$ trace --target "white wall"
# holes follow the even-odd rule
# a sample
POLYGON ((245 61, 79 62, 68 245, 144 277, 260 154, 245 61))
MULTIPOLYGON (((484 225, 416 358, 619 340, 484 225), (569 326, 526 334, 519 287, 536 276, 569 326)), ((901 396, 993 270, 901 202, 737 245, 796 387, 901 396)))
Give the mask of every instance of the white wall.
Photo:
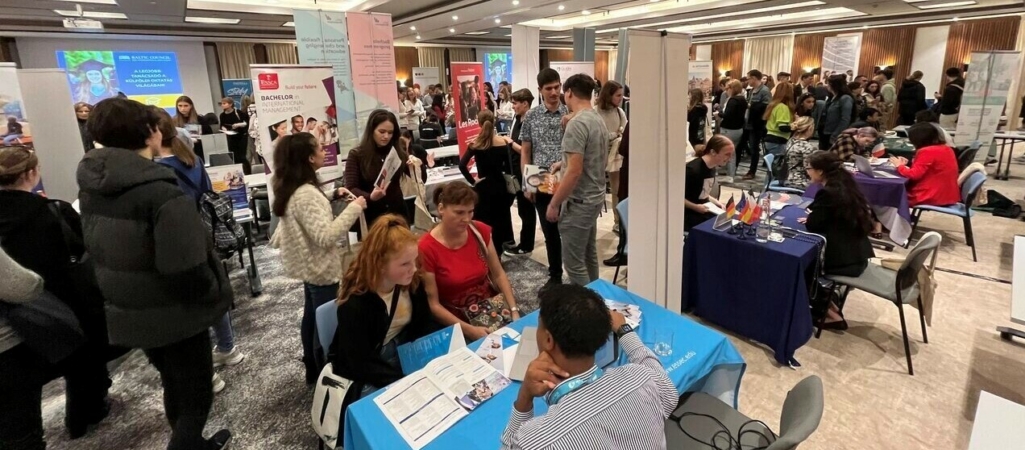
POLYGON ((696 45, 696 56, 695 60, 700 61, 709 61, 712 59, 711 54, 711 47, 710 43, 705 45, 696 45))
POLYGON ((211 97, 212 92, 202 42, 182 42, 149 40, 80 39, 26 38, 18 37, 16 43, 23 68, 30 69, 57 68, 56 50, 101 50, 124 51, 153 51, 176 52, 184 94, 192 98, 199 113, 216 112, 211 97))
POLYGON ((77 198, 79 190, 76 177, 77 166, 85 152, 73 109, 70 105, 72 100, 70 92, 67 88, 67 78, 64 70, 54 69, 29 69, 17 71, 26 116, 33 126, 33 137, 34 147, 41 164, 44 189, 48 197, 73 203, 77 198), (54 130, 67 130, 67 132, 48 132, 54 130))
POLYGON ((921 70, 924 75, 921 81, 926 89, 926 98, 932 98, 934 92, 938 91, 946 68, 943 66, 950 27, 946 25, 941 26, 923 27, 917 29, 914 43, 913 54, 910 71, 921 70))

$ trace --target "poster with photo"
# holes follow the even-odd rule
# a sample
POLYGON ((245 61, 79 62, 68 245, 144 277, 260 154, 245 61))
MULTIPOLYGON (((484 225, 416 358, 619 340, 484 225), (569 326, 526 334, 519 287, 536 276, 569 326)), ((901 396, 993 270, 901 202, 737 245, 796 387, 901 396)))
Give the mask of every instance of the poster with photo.
POLYGON ((234 99, 234 108, 241 109, 242 97, 251 96, 253 92, 252 81, 249 79, 222 79, 222 88, 224 96, 234 99))
POLYGON ((457 138, 460 156, 466 153, 469 142, 476 138, 480 131, 480 127, 477 120, 477 113, 486 108, 483 93, 484 72, 482 63, 476 62, 454 62, 450 65, 452 93, 456 122, 457 138))
POLYGON ((293 13, 297 43, 298 62, 304 65, 329 65, 333 68, 334 80, 334 90, 333 94, 336 107, 337 132, 339 141, 339 148, 346 151, 358 145, 360 134, 357 128, 355 94, 353 89, 352 74, 349 49, 349 40, 345 14, 338 12, 303 10, 296 9, 293 13))
POLYGON ((1011 85, 1011 81, 1017 74, 1021 54, 1016 51, 995 51, 991 52, 971 52, 970 69, 966 74, 965 85, 954 138, 955 144, 959 146, 970 146, 977 140, 982 147, 989 147, 998 128, 1011 85))
POLYGON ((0 63, 0 146, 6 147, 13 146, 20 146, 29 149, 33 149, 32 129, 22 103, 22 94, 19 81, 14 63, 0 63))
POLYGON ((104 50, 60 50, 56 52, 57 67, 66 70, 73 103, 83 102, 94 105, 100 101, 123 93, 129 98, 148 105, 156 105, 173 114, 176 100, 184 92, 178 66, 177 55, 173 52, 131 52, 104 50))
POLYGON ((485 78, 494 88, 497 94, 499 84, 503 81, 510 82, 512 75, 512 55, 508 52, 484 52, 485 69, 486 73, 485 78))
POLYGON ((247 191, 244 175, 243 167, 240 163, 236 165, 212 166, 206 169, 212 184, 212 191, 226 194, 232 199, 233 215, 236 220, 249 219, 253 213, 249 207, 247 191))
POLYGON ((710 101, 713 90, 713 70, 712 61, 690 61, 688 73, 689 78, 688 85, 688 90, 697 88, 703 91, 706 104, 710 101))

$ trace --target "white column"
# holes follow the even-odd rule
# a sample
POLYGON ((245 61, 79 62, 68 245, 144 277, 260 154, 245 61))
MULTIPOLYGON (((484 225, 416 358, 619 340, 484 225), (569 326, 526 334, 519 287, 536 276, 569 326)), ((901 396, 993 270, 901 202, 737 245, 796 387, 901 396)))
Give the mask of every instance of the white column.
POLYGON ((687 141, 686 102, 670 101, 664 93, 671 91, 671 83, 688 77, 689 35, 660 33, 655 31, 629 30, 630 63, 626 73, 626 82, 631 86, 630 181, 628 236, 630 259, 629 287, 631 291, 674 311, 680 311, 682 293, 684 189, 685 185, 685 154, 679 149, 679 143, 687 141))
POLYGON ((946 67, 943 66, 950 27, 949 25, 940 25, 942 26, 923 27, 917 29, 913 49, 913 56, 909 73, 918 70, 923 72, 921 83, 925 86, 927 98, 931 98, 934 92, 940 89, 946 67))
POLYGON ((63 69, 23 69, 17 71, 25 115, 32 127, 33 146, 40 161, 44 190, 49 198, 73 202, 78 198, 79 189, 76 176, 78 164, 84 155, 84 149, 75 114, 72 107, 73 103, 70 92, 67 88, 67 75, 63 69))
POLYGON ((512 58, 513 68, 511 84, 515 90, 525 88, 533 91, 537 90, 536 81, 540 69, 539 38, 539 28, 519 25, 512 25, 512 58))

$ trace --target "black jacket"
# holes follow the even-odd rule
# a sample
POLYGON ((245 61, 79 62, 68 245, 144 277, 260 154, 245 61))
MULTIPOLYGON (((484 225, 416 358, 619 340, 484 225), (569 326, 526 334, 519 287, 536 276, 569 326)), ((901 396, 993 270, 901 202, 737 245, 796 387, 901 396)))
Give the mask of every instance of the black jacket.
POLYGON ((689 128, 689 142, 693 145, 703 144, 705 142, 704 135, 705 126, 707 121, 708 108, 705 104, 701 103, 689 110, 687 115, 689 128))
POLYGON ((745 115, 748 105, 746 99, 742 96, 735 96, 728 99, 721 114, 722 120, 720 126, 722 129, 737 130, 743 130, 745 123, 745 115))
POLYGON ((949 115, 958 114, 961 104, 964 90, 965 80, 960 77, 946 84, 940 104, 940 109, 939 113, 943 115, 949 115))
POLYGON ((809 232, 815 233, 825 236, 827 241, 823 266, 825 273, 830 274, 849 276, 858 276, 863 272, 870 258, 875 256, 867 233, 860 229, 856 224, 842 219, 839 210, 850 206, 839 204, 835 195, 830 189, 825 187, 817 193, 813 202, 808 208, 811 212, 807 218, 806 227, 809 232))
POLYGON ((233 294, 222 265, 213 251, 213 245, 201 221, 193 200, 180 190, 173 170, 124 149, 103 148, 90 151, 80 163, 77 171, 85 244, 94 260, 98 282, 106 300, 106 313, 111 344, 129 347, 150 348, 168 345, 203 332, 225 313, 232 302, 233 294))
POLYGON ((917 113, 928 108, 926 101, 926 90, 924 85, 920 82, 916 80, 905 80, 902 85, 897 97, 899 114, 902 116, 913 116, 917 113))
MULTIPOLYGON (((340 305, 337 312, 338 322, 337 330, 329 350, 329 359, 336 374, 351 380, 361 387, 366 384, 382 387, 392 383, 403 377, 402 369, 395 367, 380 357, 380 352, 390 325, 388 309, 392 299, 383 299, 374 292, 369 292, 361 294, 354 295, 340 305)), ((423 283, 418 289, 409 294, 412 305, 412 317, 402 334, 407 341, 413 341, 433 331, 436 327, 433 321, 423 283)))

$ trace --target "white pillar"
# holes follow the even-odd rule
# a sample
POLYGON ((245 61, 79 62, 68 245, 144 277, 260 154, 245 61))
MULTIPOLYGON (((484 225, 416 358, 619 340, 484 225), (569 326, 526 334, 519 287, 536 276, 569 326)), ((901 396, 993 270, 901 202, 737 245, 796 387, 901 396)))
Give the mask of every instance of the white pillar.
POLYGON ((695 60, 702 61, 711 61, 711 47, 710 43, 705 45, 699 45, 695 46, 696 50, 696 56, 695 60))
POLYGON ((539 28, 519 25, 512 25, 512 58, 513 68, 511 84, 515 90, 525 88, 533 91, 537 89, 536 83, 537 75, 540 70, 539 37, 539 28))
POLYGON ((23 69, 17 71, 25 116, 32 127, 33 146, 42 168, 42 179, 44 190, 49 198, 73 202, 78 198, 79 189, 76 176, 78 164, 85 154, 74 110, 70 92, 67 88, 67 75, 63 69, 23 69))
POLYGON ((689 35, 665 33, 654 31, 630 30, 627 34, 630 52, 625 82, 631 86, 630 183, 628 240, 630 257, 629 290, 674 311, 680 311, 682 290, 684 189, 685 185, 685 155, 678 144, 687 141, 686 102, 672 101, 665 95, 677 80, 688 79, 688 56, 691 39, 689 35))

